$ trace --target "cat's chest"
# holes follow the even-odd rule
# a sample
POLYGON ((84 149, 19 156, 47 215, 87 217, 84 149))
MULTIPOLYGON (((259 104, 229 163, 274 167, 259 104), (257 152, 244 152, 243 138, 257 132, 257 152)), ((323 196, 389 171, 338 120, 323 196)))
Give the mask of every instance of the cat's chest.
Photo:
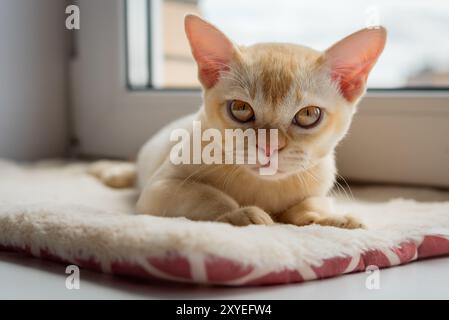
POLYGON ((259 207, 270 213, 279 213, 300 202, 307 196, 305 190, 297 186, 286 191, 284 188, 273 188, 259 185, 258 187, 250 188, 245 192, 235 193, 231 195, 241 206, 249 206, 254 205, 259 207))
POLYGON ((224 185, 216 183, 219 188, 238 202, 240 206, 257 206, 272 214, 280 213, 310 196, 321 194, 321 187, 295 177, 281 181, 274 181, 255 178, 243 174, 236 177, 224 185))

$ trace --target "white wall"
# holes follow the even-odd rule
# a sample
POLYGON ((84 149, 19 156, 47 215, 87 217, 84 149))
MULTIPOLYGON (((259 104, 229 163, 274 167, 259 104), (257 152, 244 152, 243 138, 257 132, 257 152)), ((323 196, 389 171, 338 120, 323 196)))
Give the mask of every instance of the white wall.
POLYGON ((67 121, 67 82, 68 32, 65 28, 65 1, 57 0, 0 0, 0 157, 26 160, 64 155, 67 147, 68 134, 67 121))

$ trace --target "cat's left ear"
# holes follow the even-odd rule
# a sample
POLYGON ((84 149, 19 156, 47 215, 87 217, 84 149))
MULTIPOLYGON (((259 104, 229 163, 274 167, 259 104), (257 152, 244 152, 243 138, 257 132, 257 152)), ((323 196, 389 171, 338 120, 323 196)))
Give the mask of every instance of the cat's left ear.
POLYGON ((382 26, 370 29, 364 29, 352 34, 338 42, 325 51, 325 55, 326 63, 330 66, 332 79, 338 82, 341 92, 345 99, 351 102, 356 100, 364 91, 369 73, 373 67, 384 48, 386 39, 386 30, 382 26))
POLYGON ((185 18, 185 31, 191 47, 192 53, 198 65, 199 79, 205 88, 210 88, 214 86, 218 80, 220 72, 227 69, 231 61, 236 53, 236 49, 233 43, 219 30, 214 26, 197 16, 189 14, 185 18))

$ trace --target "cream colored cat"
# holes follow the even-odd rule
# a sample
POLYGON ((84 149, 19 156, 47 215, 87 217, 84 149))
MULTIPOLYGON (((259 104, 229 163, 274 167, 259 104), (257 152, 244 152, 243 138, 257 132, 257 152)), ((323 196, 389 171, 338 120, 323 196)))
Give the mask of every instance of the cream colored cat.
MULTIPOLYGON (((137 164, 138 183, 142 191, 137 206, 138 213, 174 217, 186 217, 190 219, 226 222, 236 225, 286 223, 301 226, 313 223, 348 228, 363 227, 360 222, 350 217, 334 213, 331 202, 327 196, 334 183, 336 173, 333 149, 346 133, 359 100, 364 93, 368 74, 384 48, 387 33, 383 27, 362 30, 347 37, 323 52, 297 45, 277 43, 263 43, 250 46, 237 46, 214 26, 194 15, 188 15, 185 19, 185 29, 198 69, 199 79, 203 87, 204 104, 197 113, 178 120, 164 128, 144 145, 139 154, 137 164), (192 120, 201 121, 202 129, 215 128, 222 131, 227 128, 278 129, 279 135, 278 142, 260 147, 267 156, 278 155, 278 173, 273 176, 261 176, 255 170, 261 165, 174 165, 169 160, 169 153, 175 142, 170 142, 169 137, 173 129, 180 128, 192 130, 192 120)), ((125 173, 115 167, 115 174, 111 174, 111 168, 104 164, 93 172, 111 185, 129 184, 133 171, 124 167, 125 173)))

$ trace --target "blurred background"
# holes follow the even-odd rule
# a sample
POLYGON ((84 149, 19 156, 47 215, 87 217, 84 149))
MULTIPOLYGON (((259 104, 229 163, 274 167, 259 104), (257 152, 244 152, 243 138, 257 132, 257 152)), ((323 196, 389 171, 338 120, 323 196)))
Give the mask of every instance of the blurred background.
POLYGON ((133 159, 141 145, 166 123, 197 109, 202 100, 194 63, 184 33, 183 20, 185 13, 197 13, 215 24, 237 43, 247 45, 258 42, 293 42, 322 50, 356 30, 381 24, 388 29, 387 47, 369 78, 369 92, 362 102, 350 132, 337 153, 340 172, 353 180, 449 186, 449 38, 449 2, 445 0, 361 0, 319 1, 290 0, 14 0, 0 0, 0 158, 26 161, 57 157, 84 158, 110 158, 133 159), (73 13, 65 11, 72 4, 79 9, 79 29, 68 29, 66 23, 73 13))
MULTIPOLYGON (((359 29, 380 24, 388 29, 388 47, 371 75, 369 84, 371 88, 436 87, 449 87, 449 41, 446 41, 449 28, 449 2, 445 0, 410 0, 405 2, 400 0, 383 0, 371 1, 349 0, 338 1, 328 0, 310 1, 274 0, 230 0, 226 1, 208 0, 164 0, 161 4, 163 42, 162 69, 155 82, 161 87, 195 87, 199 85, 195 76, 196 72, 184 34, 182 21, 185 13, 189 12, 198 14, 213 22, 238 44, 249 45, 258 42, 276 41, 302 44, 324 51, 330 44, 359 29)), ((130 10, 129 21, 133 24, 143 24, 139 19, 148 19, 145 15, 138 14, 144 10, 146 0, 136 1, 130 0, 129 5, 130 10)), ((142 64, 136 63, 134 68, 142 69, 142 64)), ((140 42, 131 44, 137 50, 140 42)), ((136 78, 134 85, 142 84, 136 78)), ((135 35, 134 39, 138 41, 139 36, 135 35)))

